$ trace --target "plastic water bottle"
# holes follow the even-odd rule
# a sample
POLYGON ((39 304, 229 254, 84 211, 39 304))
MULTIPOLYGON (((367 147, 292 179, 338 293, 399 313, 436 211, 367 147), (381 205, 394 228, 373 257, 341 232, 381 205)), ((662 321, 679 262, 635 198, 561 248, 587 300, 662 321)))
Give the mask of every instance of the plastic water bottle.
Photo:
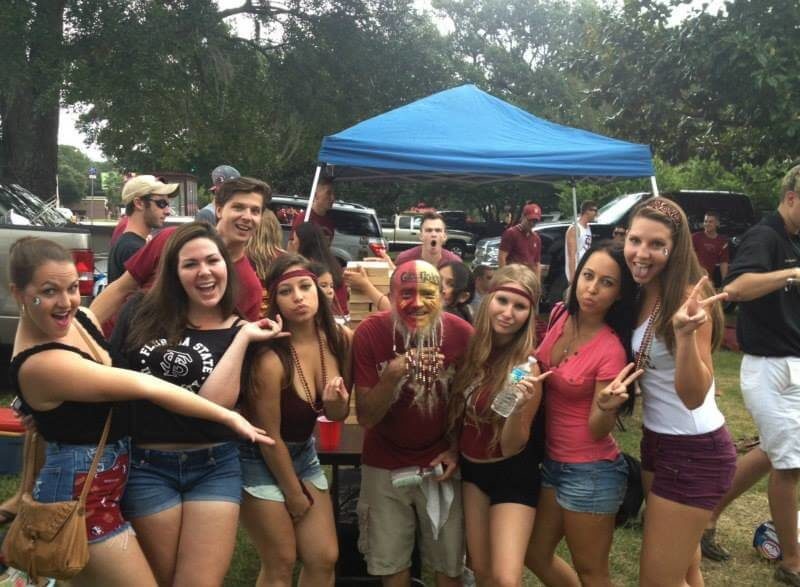
POLYGON ((530 356, 526 363, 519 364, 512 369, 509 375, 505 386, 495 397, 491 405, 491 409, 500 416, 507 418, 513 411, 520 397, 520 393, 516 386, 518 382, 531 373, 536 360, 533 356, 530 356))

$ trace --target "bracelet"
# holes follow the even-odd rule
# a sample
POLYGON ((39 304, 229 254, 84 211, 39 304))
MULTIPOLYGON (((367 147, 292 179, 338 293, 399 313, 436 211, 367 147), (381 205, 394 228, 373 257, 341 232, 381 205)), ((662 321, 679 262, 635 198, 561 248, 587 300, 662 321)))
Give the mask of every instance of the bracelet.
POLYGON ((595 402, 599 410, 605 413, 609 413, 616 412, 617 408, 606 409, 601 406, 599 402, 600 401, 595 402))

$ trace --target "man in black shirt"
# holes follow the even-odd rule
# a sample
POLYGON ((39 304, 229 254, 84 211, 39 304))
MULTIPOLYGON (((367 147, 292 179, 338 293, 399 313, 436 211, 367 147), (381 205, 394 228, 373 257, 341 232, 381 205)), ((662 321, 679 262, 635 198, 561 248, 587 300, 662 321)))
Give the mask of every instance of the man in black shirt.
POLYGON ((163 227, 166 218, 170 213, 169 199, 178 194, 179 184, 175 183, 170 184, 164 183, 151 175, 139 175, 128 180, 123 187, 121 200, 126 207, 128 222, 126 229, 110 250, 108 261, 108 284, 124 274, 125 268, 124 263, 145 244, 151 230, 163 227))
MULTIPOLYGON (((800 586, 800 550, 797 539, 798 529, 797 485, 800 478, 800 286, 800 164, 788 171, 782 182, 782 197, 777 211, 770 214, 745 234, 727 276, 725 289, 730 300, 740 302, 737 337, 744 354, 740 375, 741 387, 746 406, 758 427, 761 447, 772 468, 768 490, 771 513, 782 549, 782 561, 775 574, 776 580, 787 584, 800 586)), ((752 467, 739 466, 736 475, 739 480, 753 474, 752 467)), ((746 457, 754 461, 764 457, 753 450, 754 455, 746 457)))

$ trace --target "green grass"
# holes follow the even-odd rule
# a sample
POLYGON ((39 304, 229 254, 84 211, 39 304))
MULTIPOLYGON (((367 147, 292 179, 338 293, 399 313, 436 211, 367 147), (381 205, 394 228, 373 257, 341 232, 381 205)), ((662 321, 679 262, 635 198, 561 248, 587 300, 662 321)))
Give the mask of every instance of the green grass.
MULTIPOLYGON (((720 520, 718 534, 722 542, 732 553, 732 559, 724 564, 703 561, 703 572, 707 586, 714 587, 769 585, 772 581, 773 566, 760 559, 751 545, 753 532, 756 526, 770 517, 766 495, 766 484, 763 480, 730 507, 720 520)), ((723 395, 718 400, 734 439, 756 435, 756 429, 743 404, 739 389, 739 366, 741 355, 721 350, 714 357, 717 384, 723 395)), ((611 557, 612 579, 617 586, 632 586, 637 584, 641 531, 639 527, 622 528, 616 532, 611 557)), ((244 532, 240 530, 235 557, 224 585, 232 587, 253 585, 259 566, 258 559, 244 532)), ((641 420, 641 412, 637 409, 636 413, 626 421, 627 432, 615 434, 623 450, 638 456, 641 420)), ((0 500, 12 493, 18 481, 17 477, 0 477, 0 500)), ((541 585, 530 573, 526 573, 524 584, 528 586, 541 585)), ((568 560, 568 554, 562 543, 561 554, 568 560)), ((426 573, 426 584, 432 584, 430 575, 426 573)))

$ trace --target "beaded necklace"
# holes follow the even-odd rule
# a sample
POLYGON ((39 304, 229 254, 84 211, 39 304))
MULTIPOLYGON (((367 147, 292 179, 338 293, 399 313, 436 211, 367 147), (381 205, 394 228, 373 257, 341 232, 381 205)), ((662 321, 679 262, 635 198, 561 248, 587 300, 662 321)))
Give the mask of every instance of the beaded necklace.
POLYGON ((649 352, 654 336, 654 324, 660 312, 661 305, 660 298, 658 298, 649 316, 647 324, 643 338, 635 357, 635 370, 641 369, 642 365, 646 365, 649 358, 649 352))
MULTIPOLYGON (((315 395, 312 395, 310 386, 305 376, 296 350, 292 344, 288 343, 293 362, 301 383, 307 401, 312 410, 318 414, 323 413, 324 407, 317 407, 318 403, 314 401, 315 395)), ((319 348, 322 377, 322 382, 323 388, 327 383, 327 371, 322 340, 318 329, 315 330, 319 348)))

